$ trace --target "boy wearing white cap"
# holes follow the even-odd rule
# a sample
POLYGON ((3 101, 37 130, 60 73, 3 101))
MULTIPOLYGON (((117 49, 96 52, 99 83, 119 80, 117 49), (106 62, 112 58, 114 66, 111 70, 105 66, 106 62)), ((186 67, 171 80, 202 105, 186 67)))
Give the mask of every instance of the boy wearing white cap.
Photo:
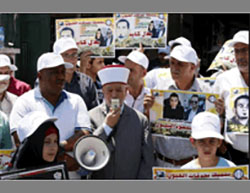
POLYGON ((89 111, 92 126, 94 130, 93 134, 97 135, 106 141, 109 149, 111 152, 111 156, 107 165, 102 169, 92 173, 92 179, 151 179, 152 177, 153 156, 151 135, 149 130, 147 118, 142 113, 127 106, 124 102, 127 92, 127 82, 129 75, 129 70, 121 65, 111 65, 105 67, 97 73, 101 81, 104 95, 104 103, 89 111))
POLYGON ((217 150, 220 146, 221 145, 224 138, 220 133, 220 120, 218 116, 212 113, 208 112, 201 112, 195 116, 192 122, 191 128, 192 128, 191 134, 190 141, 192 144, 197 150, 198 154, 198 158, 193 160, 186 164, 181 167, 183 169, 194 169, 208 167, 232 167, 236 165, 232 162, 216 155, 217 150))
MULTIPOLYGON (((216 107, 222 118, 229 120, 233 118, 236 114, 234 107, 235 100, 240 96, 245 95, 249 96, 249 30, 243 30, 238 32, 234 35, 232 40, 229 46, 233 46, 237 65, 236 67, 224 72, 217 77, 213 87, 213 92, 219 94, 220 98, 216 103, 216 107)), ((232 131, 228 128, 224 128, 225 136, 225 141, 228 142, 227 147, 230 154, 234 163, 239 164, 249 164, 248 136, 248 132, 244 133, 241 131, 232 131), (243 142, 241 136, 246 135, 244 142, 246 145, 241 146, 239 141, 243 142)), ((248 120, 248 115, 244 117, 248 120)))
POLYGON ((128 81, 128 91, 125 100, 125 102, 128 106, 136 109, 143 113, 144 112, 144 108, 143 104, 145 95, 150 93, 150 91, 148 88, 144 87, 144 83, 143 79, 147 72, 148 64, 149 66, 149 61, 146 55, 138 50, 133 50, 135 51, 130 52, 128 56, 121 56, 117 59, 121 62, 124 63, 125 67, 129 69, 130 71, 128 81))
POLYGON ((77 94, 81 96, 87 106, 88 111, 89 110, 94 107, 97 106, 98 102, 97 100, 97 96, 94 84, 91 78, 85 74, 77 71, 76 69, 78 56, 78 48, 76 43, 74 39, 69 37, 67 38, 61 38, 55 41, 54 45, 53 46, 53 52, 62 56, 65 62, 71 63, 73 66, 73 68, 66 70, 66 81, 64 89, 69 92, 77 94))
MULTIPOLYGON (((19 143, 17 132, 19 122, 27 113, 38 110, 45 112, 49 116, 55 116, 59 118, 55 123, 59 129, 60 137, 60 144, 69 154, 73 149, 74 144, 79 137, 89 134, 90 122, 85 103, 80 96, 63 90, 65 81, 65 69, 74 67, 72 64, 64 62, 62 56, 51 52, 42 55, 38 58, 37 65, 37 76, 39 80, 39 86, 24 94, 18 98, 12 110, 10 117, 10 128, 15 137, 16 143, 19 143)), ((74 164, 74 159, 70 157, 67 161, 68 167, 74 164)), ((72 171, 75 171, 79 166, 74 169, 68 168, 72 171)))

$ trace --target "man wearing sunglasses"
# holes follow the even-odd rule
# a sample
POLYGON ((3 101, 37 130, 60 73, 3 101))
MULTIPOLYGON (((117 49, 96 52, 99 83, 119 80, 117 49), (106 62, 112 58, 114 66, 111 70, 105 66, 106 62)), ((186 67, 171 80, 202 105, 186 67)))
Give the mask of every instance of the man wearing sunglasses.
POLYGON ((190 107, 191 107, 185 114, 185 118, 188 122, 192 122, 194 116, 200 112, 204 111, 201 107, 200 109, 199 102, 199 96, 196 94, 192 95, 192 96, 189 102, 190 103, 190 107))

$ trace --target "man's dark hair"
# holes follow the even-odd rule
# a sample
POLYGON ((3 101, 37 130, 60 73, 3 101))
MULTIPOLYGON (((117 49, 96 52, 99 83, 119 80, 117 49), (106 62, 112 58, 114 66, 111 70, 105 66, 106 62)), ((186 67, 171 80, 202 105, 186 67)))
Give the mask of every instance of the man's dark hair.
POLYGON ((125 19, 121 19, 116 23, 116 27, 120 22, 125 22, 127 25, 127 27, 129 30, 130 26, 129 22, 125 19))
POLYGON ((234 108, 236 108, 237 104, 240 99, 245 99, 249 100, 249 96, 247 95, 241 95, 235 99, 234 104, 234 108))
POLYGON ((71 31, 72 38, 73 36, 74 38, 74 33, 73 29, 72 29, 68 27, 63 27, 65 28, 61 29, 60 34, 61 37, 61 33, 64 31, 68 31, 67 30, 71 31))
POLYGON ((173 97, 177 97, 179 100, 179 96, 175 93, 171 93, 171 96, 170 94, 169 98, 173 97))

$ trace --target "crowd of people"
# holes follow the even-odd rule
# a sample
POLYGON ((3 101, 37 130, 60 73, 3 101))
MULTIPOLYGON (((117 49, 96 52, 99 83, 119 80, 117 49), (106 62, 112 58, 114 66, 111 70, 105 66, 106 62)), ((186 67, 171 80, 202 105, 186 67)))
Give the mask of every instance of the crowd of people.
POLYGON ((199 78, 199 68, 202 68, 201 60, 198 56, 190 41, 184 37, 179 37, 168 42, 169 49, 159 49, 159 54, 165 54, 158 60, 162 63, 152 65, 159 67, 149 71, 150 60, 144 53, 143 47, 133 50, 126 56, 118 56, 119 64, 105 64, 103 58, 91 58, 91 52, 80 52, 73 37, 62 37, 54 42, 53 52, 43 53, 37 60, 37 79, 34 88, 14 77, 13 72, 18 69, 11 61, 9 56, 0 54, 0 149, 16 149, 9 164, 3 169, 7 172, 25 168, 36 168, 61 162, 65 162, 69 173, 69 179, 97 179, 152 179, 152 168, 155 166, 176 168, 230 167, 238 165, 249 164, 248 143, 247 149, 242 147, 240 141, 240 131, 223 124, 229 119, 228 125, 235 124, 245 127, 244 134, 248 135, 249 113, 249 98, 248 94, 249 80, 249 31, 242 30, 236 33, 232 38, 231 46, 233 47, 237 66, 224 72, 217 76, 214 85, 209 85, 199 78), (191 134, 190 138, 163 135, 153 136, 150 121, 150 110, 155 102, 155 96, 151 93, 151 89, 166 90, 173 91, 169 98, 164 99, 163 118, 179 120, 188 120, 191 124, 191 134), (110 158, 107 164, 101 169, 97 171, 88 171, 80 166, 74 156, 74 146, 81 136, 95 135, 104 140, 110 152, 110 158), (191 108, 187 110, 182 105, 178 96, 174 91, 184 91, 219 94, 219 98, 214 103, 217 111, 213 113, 204 111, 199 105, 199 95, 192 95, 189 101, 191 108), (248 91, 235 99, 233 94, 239 94, 244 91, 248 91), (77 69, 78 57, 80 67, 77 69))

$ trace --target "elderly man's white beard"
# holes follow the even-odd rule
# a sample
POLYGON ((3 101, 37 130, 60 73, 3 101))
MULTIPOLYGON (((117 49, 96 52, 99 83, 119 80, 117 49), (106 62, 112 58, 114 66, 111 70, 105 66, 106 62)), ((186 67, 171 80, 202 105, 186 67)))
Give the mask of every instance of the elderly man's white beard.
POLYGON ((7 75, 3 74, 5 75, 0 75, 0 91, 1 95, 4 91, 6 91, 9 85, 9 83, 10 75, 7 75))
POLYGON ((6 91, 9 85, 9 83, 0 83, 0 91, 1 95, 4 91, 6 91))

